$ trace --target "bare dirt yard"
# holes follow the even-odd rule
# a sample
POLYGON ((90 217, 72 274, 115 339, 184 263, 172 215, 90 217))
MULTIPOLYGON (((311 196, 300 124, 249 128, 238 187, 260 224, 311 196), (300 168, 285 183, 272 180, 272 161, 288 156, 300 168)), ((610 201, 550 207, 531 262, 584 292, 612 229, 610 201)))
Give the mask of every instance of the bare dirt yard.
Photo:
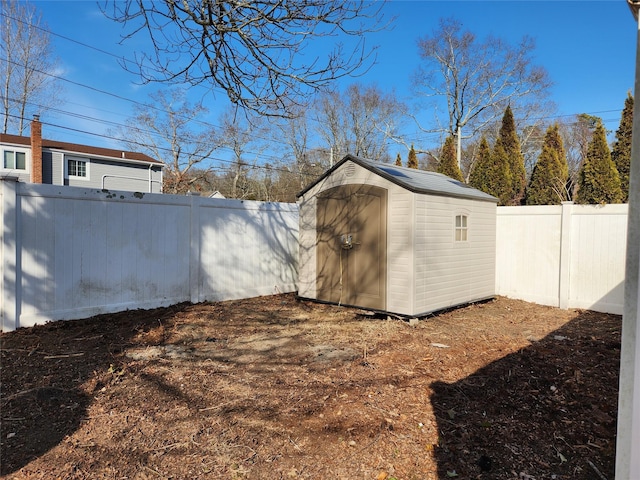
POLYGON ((85 320, 58 322, 1 334, 1 474, 10 479, 393 479, 613 479, 621 317, 576 310, 567 311, 501 298, 440 313, 412 325, 406 321, 370 315, 360 310, 299 300, 292 294, 236 301, 200 304, 99 316, 85 320))

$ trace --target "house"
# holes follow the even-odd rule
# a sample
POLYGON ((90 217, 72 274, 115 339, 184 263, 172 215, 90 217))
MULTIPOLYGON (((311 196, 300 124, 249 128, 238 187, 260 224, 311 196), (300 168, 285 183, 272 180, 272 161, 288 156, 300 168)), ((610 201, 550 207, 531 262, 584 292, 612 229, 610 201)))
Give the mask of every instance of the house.
POLYGON ((421 316, 434 311, 495 296, 496 216, 498 199, 441 174, 380 163, 348 155, 298 195, 299 216, 299 278, 298 293, 300 297, 411 316, 421 316))
POLYGON ((39 183, 101 189, 161 193, 163 177, 162 163, 142 153, 117 150, 56 141, 42 138, 42 125, 37 115, 31 123, 30 137, 6 134, 0 134, 0 146, 2 162, 0 166, 0 177, 17 177, 20 182, 39 183))

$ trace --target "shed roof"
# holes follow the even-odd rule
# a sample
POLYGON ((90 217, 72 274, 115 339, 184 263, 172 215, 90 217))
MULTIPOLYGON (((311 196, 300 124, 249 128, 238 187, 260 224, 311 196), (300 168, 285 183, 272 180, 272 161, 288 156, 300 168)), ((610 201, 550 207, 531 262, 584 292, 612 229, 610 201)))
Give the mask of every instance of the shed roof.
POLYGON ((395 184, 415 193, 439 195, 493 202, 498 202, 497 198, 440 173, 397 166, 393 164, 381 163, 351 155, 347 155, 315 181, 298 194, 298 198, 302 196, 317 184, 326 178, 348 161, 355 163, 395 184))

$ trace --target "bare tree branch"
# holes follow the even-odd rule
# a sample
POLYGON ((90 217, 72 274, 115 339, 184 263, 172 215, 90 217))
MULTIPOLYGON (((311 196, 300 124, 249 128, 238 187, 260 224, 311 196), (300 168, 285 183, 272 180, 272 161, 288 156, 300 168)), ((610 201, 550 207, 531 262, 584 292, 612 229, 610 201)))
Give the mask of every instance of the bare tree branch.
POLYGON ((54 76, 48 74, 56 70, 57 61, 54 57, 49 35, 43 26, 40 14, 29 4, 15 0, 0 0, 0 64, 1 103, 2 133, 14 133, 22 135, 28 124, 30 114, 41 114, 60 101, 61 89, 54 76), (27 112, 28 104, 39 106, 37 111, 27 112))
MULTIPOLYGON (((511 105, 514 113, 526 105, 531 112, 533 106, 542 106, 548 95, 548 89, 552 85, 544 68, 533 65, 532 55, 535 45, 532 39, 525 37, 515 47, 498 38, 490 37, 479 43, 471 32, 463 31, 461 22, 451 18, 441 20, 439 30, 419 40, 418 45, 423 64, 415 73, 414 84, 417 92, 432 101, 432 107, 445 102, 447 115, 446 128, 449 135, 458 135, 458 129, 465 129, 467 138, 471 137, 497 121, 502 115, 507 105, 511 105)), ((434 123, 440 123, 440 119, 436 117, 434 123)))
POLYGON ((367 158, 383 161, 390 160, 387 144, 388 139, 399 139, 398 128, 405 112, 405 107, 396 97, 394 92, 382 92, 377 86, 365 86, 358 84, 352 84, 343 92, 334 91, 320 96, 315 106, 318 133, 338 158, 349 153, 367 158))
POLYGON ((190 105, 185 98, 185 92, 181 90, 160 91, 150 95, 151 104, 137 106, 132 117, 127 123, 127 127, 114 132, 129 149, 144 152, 165 164, 163 189, 165 193, 186 193, 196 184, 206 180, 212 169, 210 155, 221 146, 216 139, 216 133, 210 127, 198 128, 196 120, 206 112, 206 108, 201 105, 190 105))
POLYGON ((136 54, 135 68, 125 62, 123 66, 139 75, 143 82, 206 84, 222 90, 232 103, 248 111, 270 116, 289 116, 289 106, 301 103, 306 95, 327 87, 333 80, 356 73, 369 65, 374 49, 366 47, 364 33, 381 28, 381 2, 330 0, 301 0, 293 2, 277 0, 104 0, 102 10, 108 17, 123 24, 130 29, 124 41, 142 34, 150 39, 153 51, 136 54), (308 47, 312 41, 345 35, 355 40, 348 50, 342 43, 332 43, 324 60, 310 54, 308 47))

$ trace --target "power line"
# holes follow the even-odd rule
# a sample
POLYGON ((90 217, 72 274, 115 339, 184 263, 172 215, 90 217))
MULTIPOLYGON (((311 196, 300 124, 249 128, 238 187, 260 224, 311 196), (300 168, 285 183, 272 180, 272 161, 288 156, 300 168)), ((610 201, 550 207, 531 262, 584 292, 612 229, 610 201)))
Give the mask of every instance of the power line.
MULTIPOLYGON (((151 149, 152 145, 138 142, 134 142, 118 137, 105 134, 101 134, 50 123, 42 122, 45 124, 55 128, 72 131, 109 140, 115 140, 119 142, 130 143, 134 143, 144 148, 151 149)), ((130 125, 95 118, 90 116, 51 107, 49 110, 73 117, 119 128, 123 130, 131 129, 130 125)), ((277 156, 249 150, 244 150, 243 153, 249 156, 261 157, 271 161, 278 162, 283 158, 277 156)), ((167 139, 163 137, 157 132, 139 127, 135 127, 135 130, 151 137, 155 137, 167 143, 167 139)), ((232 151, 232 148, 226 145, 219 145, 219 149, 232 151)), ((43 107, 42 105, 32 102, 27 101, 24 103, 38 107, 43 107)), ((160 147, 159 149, 164 150, 170 153, 171 149, 160 147)), ((21 118, 11 114, 10 116, 19 120, 21 118)), ((16 99, 8 99, 11 101, 16 101, 16 99)))
MULTIPOLYGON (((269 165, 252 164, 244 160, 236 161, 210 155, 202 159, 202 161, 208 160, 230 165, 245 167, 252 169, 259 169, 267 171, 272 171, 286 173, 294 173, 302 176, 316 178, 317 174, 306 173, 301 171, 295 172, 285 167, 279 167, 268 164, 269 165)), ((59 128, 83 134, 120 141, 121 139, 91 132, 79 129, 59 125, 40 120, 42 124, 50 127, 59 128)), ((134 141, 129 141, 131 144, 146 148, 150 147, 143 143, 134 141)), ((162 150, 171 153, 171 149, 164 147, 157 147, 158 150, 162 150)), ((211 165, 208 169, 215 169, 220 170, 222 167, 211 165)), ((13 115, 8 116, 18 119, 21 117, 13 115)), ((185 152, 188 157, 191 152, 185 152)))
MULTIPOLYGON (((55 32, 43 27, 25 21, 0 11, 0 15, 10 19, 80 46, 114 58, 125 63, 136 63, 131 60, 108 51, 55 32)), ((71 84, 83 88, 145 108, 152 109, 163 112, 160 108, 104 90, 51 73, 33 69, 36 72, 71 84)), ((126 127, 121 124, 98 119, 84 115, 59 109, 52 109, 66 115, 73 116, 98 123, 109 124, 121 127, 126 127)), ((416 132, 412 135, 403 137, 408 141, 417 141, 424 140, 427 134, 416 132)), ((541 117, 533 120, 551 120, 574 116, 579 114, 565 114, 553 116, 541 117)), ((219 125, 196 119, 189 120, 213 129, 222 129, 219 125)), ((259 136, 254 136, 258 139, 288 146, 287 143, 276 138, 267 138, 259 136)), ((281 157, 256 152, 248 151, 247 154, 279 160, 281 157)), ((105 138, 110 139, 116 139, 105 135, 101 135, 90 132, 86 132, 69 128, 70 130, 105 138)), ((589 114, 602 114, 616 112, 621 110, 605 110, 589 114)), ((26 66, 5 58, 0 59, 25 68, 26 66)), ((387 141, 385 146, 399 146, 399 142, 387 141)), ((312 122, 318 122, 318 119, 308 118, 312 122)), ((62 125, 57 128, 66 129, 62 125)), ((441 134, 433 133, 434 137, 441 134)), ((604 122, 614 121, 608 119, 604 122)), ((148 130, 146 134, 152 134, 148 130)))
MULTIPOLYGON (((21 19, 14 17, 0 11, 0 15, 23 24, 29 27, 35 28, 43 32, 81 46, 98 52, 124 62, 137 65, 136 61, 125 58, 108 51, 47 29, 38 25, 33 24, 21 19)), ((154 107, 109 92, 53 75, 51 75, 64 81, 108 95, 136 104, 154 108, 154 107)), ((560 119, 558 118, 576 116, 581 113, 563 114, 558 115, 534 118, 534 120, 560 119)), ((596 115, 608 113, 616 113, 622 110, 617 108, 616 110, 608 110, 592 112, 580 112, 592 115, 596 115)), ((201 122, 209 126, 219 128, 219 126, 205 122, 201 122)), ((226 93, 221 89, 214 86, 212 88, 219 90, 222 93, 226 93)), ((277 140, 273 140, 279 143, 284 143, 277 140)), ((40 73, 47 74, 46 72, 38 72, 40 73)), ((605 121, 615 121, 613 120, 602 120, 605 121)), ((315 119, 309 119, 315 122, 315 119)))

